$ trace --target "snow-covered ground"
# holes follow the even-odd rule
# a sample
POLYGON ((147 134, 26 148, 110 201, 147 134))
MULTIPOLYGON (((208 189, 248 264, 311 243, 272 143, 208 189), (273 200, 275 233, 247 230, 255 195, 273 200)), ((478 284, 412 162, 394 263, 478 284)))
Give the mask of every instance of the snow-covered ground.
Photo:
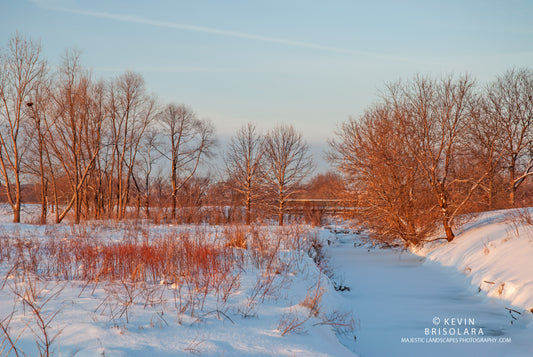
POLYGON ((470 281, 474 289, 484 290, 490 297, 499 298, 520 309, 533 309, 533 210, 525 209, 512 210, 490 212, 479 215, 461 227, 458 238, 450 243, 429 245, 417 253, 426 256, 430 260, 445 266, 450 266, 463 273, 470 281))
MULTIPOLYGON (((38 345, 45 346, 45 338, 54 339, 50 346, 55 356, 169 356, 199 354, 210 356, 353 356, 352 352, 341 344, 337 336, 353 334, 354 320, 349 310, 345 311, 340 296, 307 253, 308 241, 317 235, 306 227, 288 227, 283 230, 266 226, 256 228, 257 235, 248 237, 248 245, 254 239, 275 240, 282 236, 279 255, 274 262, 262 262, 258 252, 244 253, 243 263, 235 266, 229 273, 235 280, 226 301, 215 288, 205 293, 182 283, 163 280, 157 284, 99 281, 84 281, 74 278, 64 281, 38 279, 31 275, 21 276, 11 270, 14 260, 6 258, 0 265, 0 321, 21 355, 39 356, 38 345), (292 237, 300 233, 304 239, 298 243, 304 250, 291 249, 288 245, 294 242, 292 237), (39 325, 39 317, 43 318, 47 334, 39 325), (31 311, 34 306, 39 314, 31 311)), ((144 240, 147 235, 175 235, 176 239, 181 239, 180 232, 189 231, 220 244, 232 230, 239 228, 196 226, 145 226, 137 238, 132 238, 134 228, 123 225, 101 224, 76 228, 66 225, 41 227, 24 224, 2 223, 0 229, 0 252, 6 253, 6 240, 11 240, 11 246, 25 248, 25 254, 32 254, 35 241, 44 241, 55 235, 59 244, 65 244, 70 234, 76 239, 95 239, 107 244, 126 241, 144 240)), ((6 335, 0 330, 0 356, 16 356, 6 335)))
MULTIPOLYGON (((153 304, 147 304, 150 289, 139 288, 129 289, 126 285, 106 283, 88 284, 80 281, 60 282, 37 282, 34 287, 43 316, 51 318, 50 337, 59 332, 52 346, 56 356, 78 356, 168 356, 198 354, 212 356, 427 356, 531 356, 533 349, 533 248, 533 226, 505 211, 479 214, 463 225, 453 243, 435 242, 414 253, 397 249, 382 249, 365 239, 365 234, 343 229, 344 224, 309 231, 304 254, 286 250, 280 256, 288 274, 277 274, 273 290, 256 301, 248 312, 246 308, 264 271, 251 264, 239 271, 239 284, 224 306, 213 296, 207 296, 201 309, 192 316, 189 311, 177 312, 173 285, 160 284, 153 287, 153 304), (328 261, 323 273, 307 253, 316 231, 328 261), (308 303, 318 296, 316 310, 308 303)), ((16 345, 29 356, 37 355, 36 342, 41 335, 34 315, 11 291, 17 280, 8 274, 9 264, 1 263, 0 270, 2 278, 7 275, 6 284, 0 292, 0 321, 10 327, 9 332, 16 339, 22 331, 16 345)), ((72 230, 68 225, 52 228, 4 223, 0 227, 1 237, 20 236, 44 237, 52 231, 67 233, 72 230)), ((110 238, 119 240, 123 234, 121 226, 100 227, 110 238)), ((225 227, 208 227, 210 236, 223 237, 225 227)), ((192 227, 152 226, 150 230, 162 232, 192 227)), ((276 227, 262 227, 262 235, 276 237, 276 227)), ((0 350, 0 357, 10 348, 5 340, 0 350)), ((9 217, 0 220, 9 222, 9 217)))
POLYGON ((330 266, 341 283, 351 289, 343 293, 346 306, 351 306, 360 323, 354 350, 360 357, 373 356, 533 356, 533 226, 525 223, 514 212, 504 211, 481 214, 465 223, 454 241, 450 243, 441 242, 429 245, 414 254, 400 249, 382 249, 365 240, 363 234, 354 240, 354 234, 333 233, 329 230, 321 230, 322 239, 334 242, 328 249, 330 266))

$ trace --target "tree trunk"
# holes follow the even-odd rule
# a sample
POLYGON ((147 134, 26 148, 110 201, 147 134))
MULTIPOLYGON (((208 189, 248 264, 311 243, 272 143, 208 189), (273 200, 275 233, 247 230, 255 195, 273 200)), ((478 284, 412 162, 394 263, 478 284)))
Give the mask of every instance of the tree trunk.
POLYGON ((450 223, 451 221, 448 209, 449 209, 448 204, 448 198, 446 193, 443 187, 441 187, 439 197, 438 195, 439 204, 442 214, 442 221, 446 236, 447 241, 451 243, 455 237, 450 223))
POLYGON ((489 181, 488 198, 488 205, 489 211, 493 210, 494 208, 494 179, 492 175, 489 181))
POLYGON ((172 157, 171 178, 171 184, 172 192, 171 196, 172 214, 172 220, 176 220, 177 196, 176 198, 177 190, 177 166, 174 147, 173 145, 172 153, 172 157))
POLYGON ((42 204, 41 211, 40 224, 42 225, 46 224, 47 210, 47 183, 43 176, 41 182, 41 198, 42 204))
POLYGON ((283 198, 280 198, 279 203, 278 222, 279 226, 283 226, 284 224, 284 210, 285 202, 283 198))
POLYGON ((18 199, 13 208, 13 222, 16 223, 20 223, 20 202, 18 199))
POLYGON ((15 190, 16 188, 15 195, 14 216, 14 223, 20 223, 21 200, 21 189, 19 172, 18 165, 16 168, 17 175, 16 173, 15 180, 15 190))
POLYGON ((141 200, 140 192, 139 191, 137 195, 136 208, 136 218, 139 219, 140 217, 141 200))
POLYGON ((512 156, 509 172, 509 203, 511 207, 515 207, 515 194, 516 190, 515 181, 515 172, 516 158, 512 156))
POLYGON ((250 225, 251 223, 251 198, 249 193, 248 192, 246 199, 246 225, 250 225))
POLYGON ((176 219, 177 201, 176 195, 175 192, 173 192, 171 198, 172 210, 171 214, 172 220, 174 220, 176 219))
POLYGON ((450 224, 449 219, 448 221, 447 217, 443 217, 443 225, 445 230, 446 236, 447 241, 450 242, 454 240, 455 236, 451 227, 450 224))
POLYGON ((512 183, 509 187, 509 203, 511 207, 514 207, 515 205, 515 197, 516 187, 512 183))
POLYGON ((147 193, 145 200, 145 215, 148 220, 150 217, 150 202, 148 194, 147 193))
POLYGON ((150 170, 145 179, 145 184, 146 190, 144 206, 145 206, 145 216, 148 220, 150 217, 150 182, 149 177, 151 169, 150 170))

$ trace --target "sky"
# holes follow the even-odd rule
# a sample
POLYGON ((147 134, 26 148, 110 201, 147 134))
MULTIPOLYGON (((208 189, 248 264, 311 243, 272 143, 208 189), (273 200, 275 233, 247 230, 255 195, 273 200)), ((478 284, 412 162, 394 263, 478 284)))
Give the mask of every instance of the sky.
POLYGON ((149 1, 127 0, 0 0, 0 47, 5 48, 10 37, 17 31, 41 42, 43 55, 53 65, 58 65, 67 48, 82 51, 82 63, 92 71, 94 77, 112 78, 128 70, 139 72, 144 76, 148 90, 159 97, 163 103, 173 102, 189 105, 200 117, 212 119, 220 136, 230 136, 245 123, 254 122, 263 132, 281 123, 292 124, 313 146, 316 156, 341 123, 351 116, 357 117, 378 98, 380 89, 388 82, 411 78, 417 74, 436 76, 469 73, 482 84, 490 81, 510 68, 533 67, 533 0, 366 1, 261 0, 153 0, 149 1))

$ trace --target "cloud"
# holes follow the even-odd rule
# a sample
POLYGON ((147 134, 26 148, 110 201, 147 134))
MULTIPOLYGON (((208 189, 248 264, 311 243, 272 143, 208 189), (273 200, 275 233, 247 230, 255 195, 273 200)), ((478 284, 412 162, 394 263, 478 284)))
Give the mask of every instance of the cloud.
POLYGON ((259 35, 242 32, 225 30, 221 29, 177 23, 154 20, 135 16, 120 14, 109 13, 58 7, 47 7, 53 10, 112 20, 116 21, 140 24, 150 26, 182 30, 236 38, 241 38, 256 41, 267 42, 296 47, 306 48, 330 52, 377 57, 386 57, 384 56, 368 52, 329 46, 318 44, 287 39, 259 35))
MULTIPOLYGON (((243 72, 243 69, 239 68, 215 68, 205 67, 183 66, 157 66, 135 65, 127 66, 130 69, 135 71, 148 72, 173 73, 185 72, 189 73, 191 72, 206 73, 230 73, 243 72)), ((108 67, 96 67, 92 69, 99 72, 121 72, 125 69, 123 67, 113 66, 108 67)))

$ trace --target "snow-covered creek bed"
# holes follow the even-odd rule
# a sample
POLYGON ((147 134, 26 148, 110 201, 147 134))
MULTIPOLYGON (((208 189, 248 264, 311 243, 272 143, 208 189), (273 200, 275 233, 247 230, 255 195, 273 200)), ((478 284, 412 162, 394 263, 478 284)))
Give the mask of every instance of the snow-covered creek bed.
MULTIPOLYGON (((351 290, 343 292, 345 306, 351 306, 360 323, 355 342, 344 341, 360 357, 382 356, 533 356, 533 314, 527 310, 510 311, 513 307, 504 300, 488 297, 486 292, 471 284, 466 276, 452 267, 445 267, 422 256, 398 249, 385 249, 375 248, 370 244, 354 244, 354 235, 339 234, 334 244, 328 247, 329 264, 340 282, 351 290)), ((328 231, 323 236, 332 235, 328 231)))

